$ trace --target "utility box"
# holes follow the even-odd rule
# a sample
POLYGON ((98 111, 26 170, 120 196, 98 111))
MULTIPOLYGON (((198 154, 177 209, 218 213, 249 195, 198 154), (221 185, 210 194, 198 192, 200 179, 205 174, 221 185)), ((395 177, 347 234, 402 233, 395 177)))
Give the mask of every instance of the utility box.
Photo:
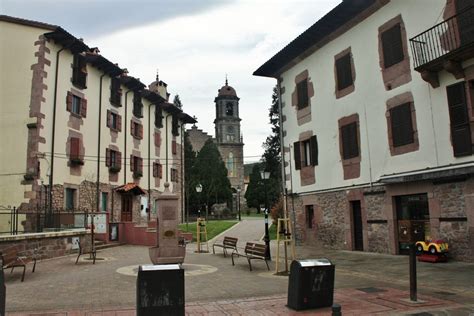
POLYGON ((335 266, 327 259, 317 259, 295 260, 291 263, 288 290, 288 301, 287 306, 292 309, 297 310, 309 309, 323 307, 329 307, 333 305, 335 270, 335 266))
POLYGON ((177 315, 185 315, 184 270, 177 264, 163 264, 159 265, 140 265, 137 278, 137 316, 168 315, 172 316, 177 315))

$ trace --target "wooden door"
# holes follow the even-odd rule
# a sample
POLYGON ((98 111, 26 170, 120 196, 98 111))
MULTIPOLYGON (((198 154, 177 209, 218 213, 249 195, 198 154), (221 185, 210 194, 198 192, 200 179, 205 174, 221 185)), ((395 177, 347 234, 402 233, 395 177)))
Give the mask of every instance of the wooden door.
POLYGON ((121 221, 124 222, 131 222, 132 220, 132 214, 133 204, 133 200, 131 195, 122 195, 122 202, 121 221))

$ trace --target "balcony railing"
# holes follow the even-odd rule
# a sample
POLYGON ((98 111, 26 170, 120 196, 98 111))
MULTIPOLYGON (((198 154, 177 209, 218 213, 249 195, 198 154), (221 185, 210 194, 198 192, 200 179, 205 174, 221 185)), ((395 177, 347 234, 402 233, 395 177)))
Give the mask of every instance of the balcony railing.
POLYGON ((410 39, 412 54, 414 59, 415 69, 430 64, 436 64, 440 59, 470 46, 474 45, 474 6, 470 6, 456 15, 438 24, 418 35, 410 39))

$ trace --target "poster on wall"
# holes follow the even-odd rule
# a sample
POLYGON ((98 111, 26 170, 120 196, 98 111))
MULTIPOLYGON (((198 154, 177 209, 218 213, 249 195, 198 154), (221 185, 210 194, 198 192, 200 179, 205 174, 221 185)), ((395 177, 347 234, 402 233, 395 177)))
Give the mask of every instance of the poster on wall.
POLYGON ((147 213, 148 201, 147 197, 141 196, 141 201, 140 205, 141 205, 140 211, 140 215, 143 219, 147 219, 147 213))
MULTIPOLYGON (((95 229, 94 231, 95 233, 104 234, 106 233, 106 214, 95 214, 94 217, 94 225, 95 229)), ((91 215, 88 215, 88 220, 89 226, 92 222, 91 217, 91 215)))
POLYGON ((110 235, 109 237, 110 241, 118 241, 118 224, 116 223, 110 223, 110 235))

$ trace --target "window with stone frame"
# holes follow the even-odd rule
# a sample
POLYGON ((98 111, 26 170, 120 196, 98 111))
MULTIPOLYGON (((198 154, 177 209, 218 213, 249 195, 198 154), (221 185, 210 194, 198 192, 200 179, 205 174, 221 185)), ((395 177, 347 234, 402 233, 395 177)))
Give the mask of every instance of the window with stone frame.
POLYGON ((171 168, 170 170, 171 182, 179 183, 178 178, 178 170, 174 168, 171 168))
POLYGON ((143 105, 142 101, 141 92, 139 91, 134 91, 133 96, 133 115, 139 118, 142 118, 143 116, 143 105))
POLYGON ((87 76, 87 63, 84 55, 80 54, 75 54, 73 58, 73 65, 72 82, 74 86, 81 89, 85 89, 87 88, 86 84, 87 76))
POLYGON ((69 91, 67 92, 66 101, 66 110, 76 117, 80 117, 85 118, 87 115, 87 100, 69 91))
POLYGON ((122 129, 122 120, 121 115, 109 110, 107 110, 107 127, 108 127, 113 130, 116 131, 120 132, 122 129))
POLYGON ((77 207, 76 197, 77 193, 77 189, 71 188, 65 188, 65 209, 69 211, 70 210, 75 210, 77 207))
POLYGON ((302 167, 313 166, 318 165, 318 147, 317 136, 315 135, 309 138, 309 139, 297 142, 294 143, 294 156, 295 166, 296 170, 300 170, 302 167))
POLYGON ((384 68, 388 68, 404 60, 405 56, 404 55, 402 38, 401 31, 401 24, 397 24, 392 27, 381 34, 382 45, 384 68))
POLYGON ((122 92, 121 86, 121 82, 119 77, 115 77, 111 78, 111 84, 110 89, 111 93, 110 100, 111 104, 118 107, 122 106, 121 102, 122 92))
POLYGON ((121 152, 112 149, 106 148, 106 162, 105 160, 106 165, 111 173, 116 173, 120 171, 121 169, 121 152))
POLYGON ((353 78, 351 60, 351 55, 349 51, 348 53, 341 57, 336 60, 335 65, 336 63, 337 88, 338 90, 342 90, 346 88, 351 86, 353 83, 353 78))
POLYGON ((153 162, 153 177, 161 179, 162 177, 162 164, 161 164, 158 162, 153 162))
POLYGON ((390 109, 390 117, 392 136, 392 143, 394 147, 398 147, 413 143, 414 141, 414 132, 412 118, 412 108, 410 103, 406 103, 390 109))
POLYGON ((139 178, 143 176, 143 160, 142 158, 137 156, 131 155, 130 158, 130 171, 132 171, 134 179, 135 178, 139 178))
POLYGON ((357 122, 354 122, 349 124, 342 126, 340 130, 340 140, 342 144, 343 159, 345 160, 357 157, 359 156, 358 132, 357 122))
POLYGON ((136 139, 143 139, 143 125, 139 123, 132 120, 131 120, 130 124, 131 128, 131 135, 136 139))
POLYGON ((307 205, 306 204, 305 209, 306 228, 311 229, 313 228, 314 214, 314 209, 313 205, 307 205))
POLYGON ((172 140, 172 144, 171 142, 172 148, 172 154, 175 155, 177 154, 177 144, 176 140, 172 140))
POLYGON ((305 79, 297 83, 297 106, 298 110, 305 108, 309 105, 308 90, 308 81, 309 80, 305 79))
POLYGON ((83 165, 84 163, 83 157, 80 152, 81 143, 81 139, 77 137, 71 137, 69 140, 69 159, 71 166, 78 165, 83 165))

